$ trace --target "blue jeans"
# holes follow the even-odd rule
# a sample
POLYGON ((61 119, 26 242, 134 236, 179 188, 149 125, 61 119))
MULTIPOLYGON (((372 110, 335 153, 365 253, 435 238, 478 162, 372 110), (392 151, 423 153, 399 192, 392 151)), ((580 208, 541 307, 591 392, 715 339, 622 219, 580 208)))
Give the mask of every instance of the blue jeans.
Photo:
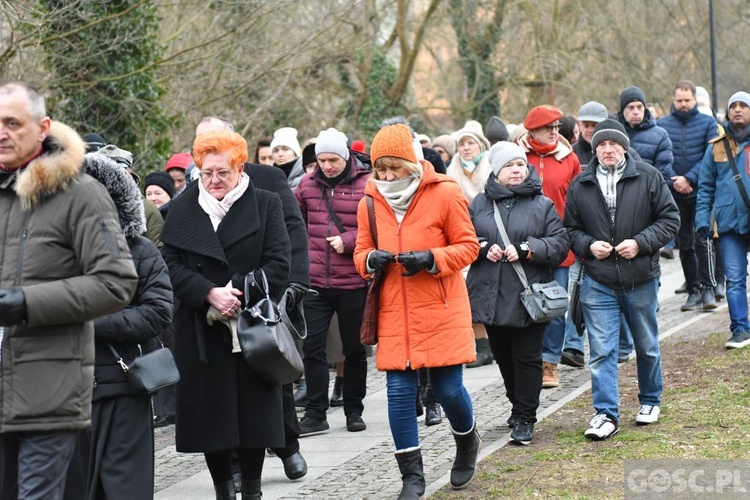
MULTIPOLYGON (((409 369, 405 371, 387 371, 387 393, 389 422, 396 450, 403 450, 419 446, 419 440, 416 410, 416 402, 418 386, 418 377, 416 371, 409 369)), ((473 408, 471 399, 463 384, 463 365, 458 365, 430 369, 430 375, 433 391, 445 414, 450 423, 452 429, 458 433, 464 433, 472 429, 474 424, 473 408)))
POLYGON ((604 413, 619 421, 619 393, 617 356, 622 317, 629 323, 635 345, 639 390, 638 398, 641 405, 660 405, 663 386, 662 379, 662 369, 658 338, 658 326, 656 314, 658 284, 657 280, 624 290, 616 291, 585 275, 582 286, 581 303, 589 337, 590 355, 589 366, 591 371, 593 404, 597 413, 604 413))
POLYGON ((747 253, 750 242, 750 234, 739 234, 731 232, 721 234, 719 241, 721 248, 726 279, 726 296, 730 318, 730 329, 733 333, 739 331, 750 331, 750 324, 748 317, 747 284, 747 253))

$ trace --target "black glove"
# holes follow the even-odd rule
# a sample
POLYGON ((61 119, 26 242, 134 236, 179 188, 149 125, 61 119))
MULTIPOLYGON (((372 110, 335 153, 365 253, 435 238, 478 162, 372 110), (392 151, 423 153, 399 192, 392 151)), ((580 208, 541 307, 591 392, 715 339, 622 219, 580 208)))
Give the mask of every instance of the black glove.
POLYGON ((287 299, 286 303, 286 307, 287 311, 293 310, 304 298, 308 293, 308 287, 302 284, 294 282, 290 282, 287 288, 284 293, 287 299))
POLYGON ((22 289, 0 289, 0 326, 11 326, 21 323, 26 320, 27 309, 25 296, 22 289))
POLYGON ((382 250, 373 250, 368 256, 367 265, 375 271, 381 271, 386 268, 390 264, 396 262, 396 256, 390 252, 382 250))
POLYGON ((696 234, 701 238, 705 240, 709 238, 710 236, 709 228, 707 227, 701 227, 703 228, 696 229, 696 234))
POLYGON ((412 252, 403 252, 398 254, 398 261, 405 269, 401 276, 412 276, 423 270, 431 269, 434 265, 434 257, 429 249, 424 251, 412 252))

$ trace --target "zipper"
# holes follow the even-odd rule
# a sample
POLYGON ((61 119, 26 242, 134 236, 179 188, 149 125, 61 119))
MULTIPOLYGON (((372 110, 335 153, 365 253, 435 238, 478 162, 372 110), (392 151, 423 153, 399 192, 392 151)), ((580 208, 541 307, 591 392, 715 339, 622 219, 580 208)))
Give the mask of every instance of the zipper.
POLYGON ((437 280, 440 293, 442 299, 445 304, 445 307, 448 308, 448 304, 447 295, 444 284, 442 278, 438 278, 438 280, 437 280))
POLYGON ((110 253, 113 258, 119 258, 119 252, 113 236, 108 227, 104 219, 99 219, 99 223, 100 229, 104 238, 105 242, 110 253))
POLYGON ((21 277, 23 266, 24 257, 25 251, 25 247, 28 235, 28 228, 29 227, 25 226, 22 231, 19 246, 19 255, 17 263, 15 276, 14 281, 14 286, 19 286, 21 283, 21 277))
MULTIPOLYGON (((408 308, 404 307, 404 329, 405 335, 406 357, 406 367, 408 370, 411 366, 410 361, 410 350, 409 331, 408 308)), ((400 279, 402 298, 402 302, 405 306, 408 304, 405 283, 405 277, 399 275, 400 279)), ((400 225, 397 232, 398 238, 398 244, 399 252, 402 252, 402 243, 400 231, 401 227, 400 225)))

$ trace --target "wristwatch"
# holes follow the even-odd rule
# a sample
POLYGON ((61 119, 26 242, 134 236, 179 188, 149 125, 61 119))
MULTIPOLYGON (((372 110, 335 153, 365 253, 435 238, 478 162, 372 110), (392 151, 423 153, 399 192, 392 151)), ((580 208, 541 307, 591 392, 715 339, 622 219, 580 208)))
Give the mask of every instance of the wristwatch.
POLYGON ((531 255, 531 252, 529 244, 527 241, 524 241, 520 243, 519 247, 524 253, 525 254, 521 257, 524 259, 529 259, 531 255))

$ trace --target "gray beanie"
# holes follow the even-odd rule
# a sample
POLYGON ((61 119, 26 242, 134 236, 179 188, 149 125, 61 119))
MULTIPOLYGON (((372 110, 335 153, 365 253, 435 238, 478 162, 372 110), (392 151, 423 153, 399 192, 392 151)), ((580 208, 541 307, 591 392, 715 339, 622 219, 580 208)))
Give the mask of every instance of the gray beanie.
POLYGON ((745 104, 750 108, 750 94, 743 91, 739 91, 734 94, 729 98, 727 106, 727 110, 731 107, 732 103, 741 102, 745 104))
POLYGON ((489 120, 486 126, 486 138, 494 144, 499 141, 507 141, 509 137, 509 133, 505 124, 498 116, 492 116, 489 120))
POLYGON ((503 141, 499 141, 492 146, 489 151, 489 155, 488 159, 494 175, 497 176, 502 168, 511 161, 517 159, 521 159, 527 162, 526 152, 518 145, 514 143, 503 141))
POLYGON ((620 97, 620 112, 622 112, 628 104, 634 101, 640 101, 645 107, 646 103, 645 93, 637 86, 631 86, 626 88, 621 92, 620 97))
POLYGON ((608 118, 608 112, 606 107, 601 103, 594 101, 588 101, 579 108, 577 120, 583 122, 591 122, 600 123, 608 118))
POLYGON ((343 133, 334 128, 330 128, 320 132, 315 143, 315 152, 316 156, 322 153, 331 153, 339 155, 345 160, 349 160, 349 150, 347 146, 347 136, 343 133))
POLYGON ((621 145, 626 151, 629 149, 630 141, 628 136, 622 124, 615 120, 607 119, 598 124, 594 130, 591 142, 592 149, 595 151, 600 142, 607 140, 611 140, 621 145))

